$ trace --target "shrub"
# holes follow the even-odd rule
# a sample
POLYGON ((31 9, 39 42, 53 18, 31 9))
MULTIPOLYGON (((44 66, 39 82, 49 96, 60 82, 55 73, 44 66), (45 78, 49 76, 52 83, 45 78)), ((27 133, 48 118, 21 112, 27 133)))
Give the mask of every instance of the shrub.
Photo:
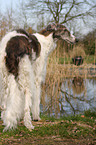
POLYGON ((82 45, 78 44, 80 45, 74 47, 72 51, 70 52, 70 56, 71 58, 75 58, 76 56, 80 56, 84 59, 86 55, 84 49, 83 45, 82 45))

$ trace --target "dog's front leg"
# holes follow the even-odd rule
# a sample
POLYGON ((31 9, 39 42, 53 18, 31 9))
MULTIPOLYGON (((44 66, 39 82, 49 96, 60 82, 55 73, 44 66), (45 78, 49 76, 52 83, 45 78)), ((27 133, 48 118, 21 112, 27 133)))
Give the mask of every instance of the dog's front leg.
POLYGON ((31 109, 34 122, 35 121, 37 121, 41 120, 39 116, 40 116, 40 100, 41 88, 41 84, 37 82, 35 82, 35 89, 34 93, 32 97, 32 108, 31 109))

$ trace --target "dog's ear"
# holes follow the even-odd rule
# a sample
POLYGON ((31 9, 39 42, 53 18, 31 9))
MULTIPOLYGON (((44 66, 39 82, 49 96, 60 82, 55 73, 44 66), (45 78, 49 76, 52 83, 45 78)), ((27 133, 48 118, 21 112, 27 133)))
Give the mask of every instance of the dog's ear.
POLYGON ((48 31, 54 31, 58 28, 56 28, 56 24, 52 23, 54 24, 49 24, 46 29, 48 31))
POLYGON ((16 32, 22 34, 27 35, 25 36, 29 37, 29 34, 23 29, 16 29, 16 32))
POLYGON ((41 46, 38 40, 34 35, 30 35, 29 39, 30 37, 29 41, 30 45, 33 50, 32 51, 36 52, 36 57, 39 57, 41 50, 41 46))
POLYGON ((66 27, 60 24, 56 24, 52 23, 53 24, 49 24, 46 29, 48 31, 55 31, 59 29, 65 29, 66 27))

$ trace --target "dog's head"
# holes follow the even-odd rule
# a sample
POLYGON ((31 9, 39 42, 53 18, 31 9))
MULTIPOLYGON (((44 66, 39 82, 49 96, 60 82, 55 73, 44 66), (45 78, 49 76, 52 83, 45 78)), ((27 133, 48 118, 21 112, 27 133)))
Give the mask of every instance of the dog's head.
POLYGON ((53 39, 56 41, 61 39, 67 41, 69 43, 75 43, 76 39, 75 36, 70 33, 70 32, 64 25, 60 24, 51 24, 47 26, 46 31, 54 32, 53 33, 53 39))

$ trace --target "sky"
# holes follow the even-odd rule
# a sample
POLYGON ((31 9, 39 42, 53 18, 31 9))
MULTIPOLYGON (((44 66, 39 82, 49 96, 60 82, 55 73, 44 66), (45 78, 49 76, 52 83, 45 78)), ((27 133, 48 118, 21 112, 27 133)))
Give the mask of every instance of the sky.
MULTIPOLYGON (((7 9, 12 7, 13 9, 17 9, 19 5, 19 3, 25 1, 26 3, 26 0, 0 0, 0 7, 1 11, 7 12, 6 11, 7 9)), ((88 33, 86 32, 90 30, 87 29, 90 29, 86 27, 83 29, 83 33, 88 33)))
POLYGON ((22 0, 0 0, 0 9, 4 11, 6 11, 7 8, 13 6, 11 7, 16 8, 16 5, 22 0))

